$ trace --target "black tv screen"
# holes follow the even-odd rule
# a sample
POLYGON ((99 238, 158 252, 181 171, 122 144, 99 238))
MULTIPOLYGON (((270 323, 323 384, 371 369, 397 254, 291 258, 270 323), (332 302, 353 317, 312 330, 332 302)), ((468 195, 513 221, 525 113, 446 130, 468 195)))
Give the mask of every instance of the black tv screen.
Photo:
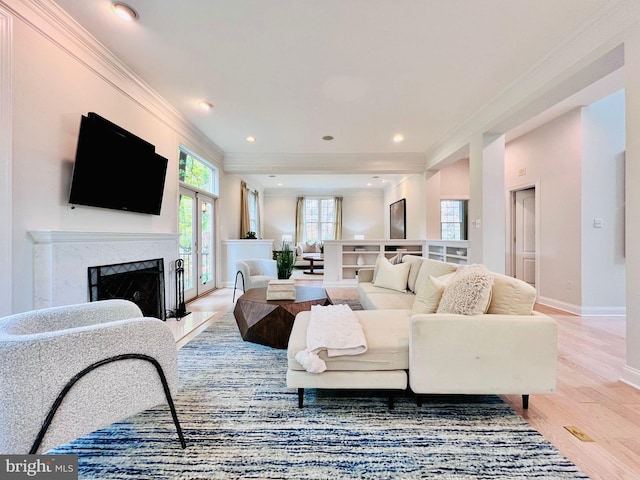
POLYGON ((92 112, 86 116, 82 116, 69 200, 71 205, 83 205, 159 215, 160 213, 168 160, 155 153, 155 147, 151 144, 92 112))

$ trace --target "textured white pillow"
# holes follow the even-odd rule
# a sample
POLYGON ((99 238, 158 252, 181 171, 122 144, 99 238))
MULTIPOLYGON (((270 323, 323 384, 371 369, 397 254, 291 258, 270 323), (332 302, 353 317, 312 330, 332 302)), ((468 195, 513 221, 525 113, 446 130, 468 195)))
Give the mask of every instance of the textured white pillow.
POLYGON ((416 297, 412 309, 412 314, 427 314, 436 312, 440 302, 443 293, 445 289, 445 283, 430 275, 422 284, 416 295, 416 297))
POLYGON ((378 268, 376 276, 374 280, 374 286, 384 288, 390 289, 401 292, 406 292, 407 286, 407 282, 410 269, 410 263, 402 263, 393 265, 385 259, 383 259, 378 262, 378 268))
POLYGON ((450 284, 446 285, 437 309, 437 313, 448 313, 468 315, 476 315, 485 313, 489 306, 491 299, 491 292, 493 279, 489 271, 482 265, 474 265, 467 267, 459 268, 450 284))

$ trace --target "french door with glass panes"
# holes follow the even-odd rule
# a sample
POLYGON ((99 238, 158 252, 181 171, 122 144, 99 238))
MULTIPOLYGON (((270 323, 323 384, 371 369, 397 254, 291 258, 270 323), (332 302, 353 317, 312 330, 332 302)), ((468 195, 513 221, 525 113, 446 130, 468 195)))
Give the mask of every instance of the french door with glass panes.
POLYGON ((214 234, 215 216, 215 198, 185 187, 180 187, 180 194, 179 205, 180 257, 184 263, 184 296, 187 301, 214 289, 215 285, 215 253, 214 249, 215 241, 214 234))

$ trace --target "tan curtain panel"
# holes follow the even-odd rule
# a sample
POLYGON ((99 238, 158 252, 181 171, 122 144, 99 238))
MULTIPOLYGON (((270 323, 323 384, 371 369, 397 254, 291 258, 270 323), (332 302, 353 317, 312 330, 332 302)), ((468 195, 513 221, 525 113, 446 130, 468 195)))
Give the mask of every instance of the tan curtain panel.
POLYGON ((305 197, 297 197, 296 212, 295 236, 294 241, 294 246, 299 243, 304 241, 304 235, 305 213, 305 197))
POLYGON ((261 219, 260 200, 258 191, 256 189, 255 193, 256 209, 256 230, 257 238, 262 238, 261 232, 262 224, 261 219))
POLYGON ((249 191, 246 182, 241 181, 241 203, 240 210, 241 214, 240 223, 240 237, 238 238, 244 239, 249 231, 250 229, 249 199, 249 191))
POLYGON ((335 212, 334 240, 342 240, 342 209, 343 197, 335 197, 334 202, 335 212))

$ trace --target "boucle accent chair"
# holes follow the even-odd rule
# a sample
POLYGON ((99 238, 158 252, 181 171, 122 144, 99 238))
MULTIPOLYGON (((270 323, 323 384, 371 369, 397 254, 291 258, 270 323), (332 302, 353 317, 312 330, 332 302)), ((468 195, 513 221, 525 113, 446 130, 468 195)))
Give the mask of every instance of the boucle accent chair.
POLYGON ((17 314, 0 319, 0 454, 40 453, 162 403, 168 402, 182 447, 186 447, 170 393, 176 392, 178 383, 177 350, 171 330, 159 319, 145 317, 134 303, 124 300, 106 300, 97 302, 50 308, 17 314))
POLYGON ((269 280, 278 279, 277 264, 276 260, 270 259, 248 259, 246 260, 237 260, 236 265, 237 274, 236 272, 233 297, 232 301, 235 302, 236 289, 238 288, 239 275, 242 279, 242 288, 243 292, 253 288, 267 288, 269 280))

